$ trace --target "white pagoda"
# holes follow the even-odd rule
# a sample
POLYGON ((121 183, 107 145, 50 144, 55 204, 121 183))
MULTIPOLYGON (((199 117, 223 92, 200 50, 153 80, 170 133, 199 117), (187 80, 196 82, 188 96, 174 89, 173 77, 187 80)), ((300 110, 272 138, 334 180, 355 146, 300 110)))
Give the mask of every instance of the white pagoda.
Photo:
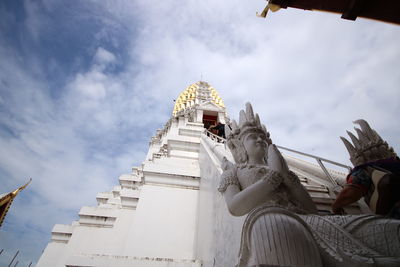
MULTIPOLYGON (((245 217, 234 217, 229 214, 222 196, 217 190, 221 173, 221 162, 224 157, 232 159, 230 151, 226 148, 224 139, 207 131, 206 128, 219 122, 226 125, 229 121, 224 104, 216 90, 206 82, 200 81, 189 86, 180 95, 176 101, 172 116, 161 130, 157 130, 156 135, 151 139, 147 155, 141 166, 132 168, 132 173, 119 176, 119 183, 111 191, 98 193, 96 197, 98 203, 96 207, 83 206, 79 212, 79 220, 69 225, 56 224, 52 231, 52 236, 37 265, 41 267, 138 266, 183 266, 235 266, 239 249, 241 228, 245 217)), ((345 176, 342 172, 326 169, 323 164, 324 159, 309 155, 313 163, 300 159, 281 147, 290 169, 298 175, 312 197, 321 214, 330 213, 330 206, 335 196, 334 191, 338 189, 345 176)), ((353 205, 346 209, 348 214, 360 213, 360 205, 353 205)))

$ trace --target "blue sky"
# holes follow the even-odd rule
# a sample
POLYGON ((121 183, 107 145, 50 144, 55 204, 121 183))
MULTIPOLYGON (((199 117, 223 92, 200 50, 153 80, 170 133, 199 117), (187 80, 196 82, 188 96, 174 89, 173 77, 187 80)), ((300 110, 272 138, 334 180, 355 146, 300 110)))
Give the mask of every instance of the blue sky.
POLYGON ((190 84, 199 80, 201 76, 218 90, 231 116, 235 118, 246 101, 250 101, 271 133, 275 143, 349 164, 347 153, 339 139, 357 118, 364 118, 399 152, 400 132, 397 115, 400 111, 400 69, 398 65, 400 58, 400 27, 369 20, 346 21, 340 19, 340 15, 291 9, 270 13, 266 19, 257 18, 254 13, 263 9, 266 2, 261 0, 245 1, 122 1, 64 1, 48 0, 36 1, 0 0, 0 192, 10 191, 25 183, 29 177, 33 178, 32 184, 16 198, 0 231, 0 247, 5 249, 0 256, 0 265, 8 262, 18 248, 20 265, 36 262, 49 240, 54 223, 68 224, 75 220, 81 206, 95 205, 96 192, 107 191, 118 183, 118 176, 141 164, 147 151, 149 138, 170 118, 174 99, 190 84))

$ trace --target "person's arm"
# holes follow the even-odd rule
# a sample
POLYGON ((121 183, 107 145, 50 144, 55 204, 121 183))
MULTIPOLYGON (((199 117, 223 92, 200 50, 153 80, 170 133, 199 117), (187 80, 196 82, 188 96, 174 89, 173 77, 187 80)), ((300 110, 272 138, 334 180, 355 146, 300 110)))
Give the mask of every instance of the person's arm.
POLYGON ((364 194, 364 190, 356 186, 352 185, 346 185, 339 194, 336 199, 332 205, 332 210, 334 214, 342 214, 343 212, 343 207, 344 207, 359 200, 364 194))

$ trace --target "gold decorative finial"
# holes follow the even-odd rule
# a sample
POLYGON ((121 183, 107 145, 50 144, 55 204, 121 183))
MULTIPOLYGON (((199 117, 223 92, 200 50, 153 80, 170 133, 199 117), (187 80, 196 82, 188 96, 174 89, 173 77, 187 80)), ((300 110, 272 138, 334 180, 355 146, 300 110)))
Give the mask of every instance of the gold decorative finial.
POLYGON ((1 226, 3 221, 11 205, 13 200, 17 195, 18 193, 27 187, 32 180, 32 178, 30 178, 30 179, 26 184, 11 192, 10 193, 0 194, 0 228, 1 226))
POLYGON ((202 81, 201 81, 194 83, 187 87, 179 96, 176 100, 175 103, 173 111, 173 116, 177 116, 175 115, 180 111, 190 107, 196 104, 196 99, 198 99, 199 95, 199 91, 200 87, 204 88, 205 87, 209 90, 210 100, 215 104, 220 107, 224 108, 225 106, 217 91, 211 86, 206 82, 202 81))

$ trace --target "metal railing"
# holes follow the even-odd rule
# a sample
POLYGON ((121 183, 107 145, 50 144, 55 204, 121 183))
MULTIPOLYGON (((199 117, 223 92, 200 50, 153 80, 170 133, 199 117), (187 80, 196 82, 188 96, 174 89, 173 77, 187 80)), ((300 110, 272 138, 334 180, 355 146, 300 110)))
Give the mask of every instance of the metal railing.
MULTIPOLYGON (((336 186, 340 186, 338 183, 332 176, 327 169, 323 163, 324 162, 344 168, 348 169, 350 172, 352 168, 350 166, 346 165, 330 160, 310 154, 298 151, 281 146, 276 145, 278 148, 284 150, 304 156, 315 159, 320 167, 332 184, 336 186)), ((226 139, 215 134, 206 129, 205 129, 204 133, 211 139, 219 143, 225 143, 226 139)))
POLYGON ((350 166, 346 165, 330 160, 313 155, 298 151, 277 145, 278 148, 281 149, 295 153, 301 155, 315 159, 327 177, 332 183, 333 185, 340 186, 337 182, 331 175, 323 163, 324 162, 344 168, 348 169, 350 172, 352 168, 350 166))

